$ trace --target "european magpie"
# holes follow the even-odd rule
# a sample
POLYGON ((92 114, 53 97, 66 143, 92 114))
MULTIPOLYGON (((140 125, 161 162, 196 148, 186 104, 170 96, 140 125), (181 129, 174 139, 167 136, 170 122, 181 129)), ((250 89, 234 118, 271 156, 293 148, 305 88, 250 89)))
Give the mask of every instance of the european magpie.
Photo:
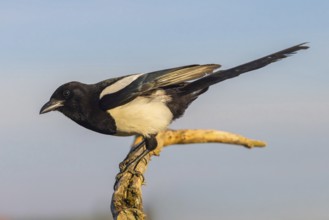
POLYGON ((209 86, 237 76, 243 73, 258 69, 277 61, 308 47, 303 43, 269 55, 236 67, 224 70, 216 70, 221 66, 217 64, 191 65, 162 70, 146 73, 133 74, 109 79, 93 84, 86 84, 74 81, 65 84, 59 87, 52 95, 50 99, 40 110, 40 114, 56 110, 61 112, 68 117, 80 125, 86 128, 103 134, 123 136, 136 135, 142 135, 144 139, 140 146, 146 145, 146 149, 141 157, 142 157, 157 147, 156 137, 157 133, 167 128, 172 121, 182 116, 190 104, 200 95, 208 90, 209 86))

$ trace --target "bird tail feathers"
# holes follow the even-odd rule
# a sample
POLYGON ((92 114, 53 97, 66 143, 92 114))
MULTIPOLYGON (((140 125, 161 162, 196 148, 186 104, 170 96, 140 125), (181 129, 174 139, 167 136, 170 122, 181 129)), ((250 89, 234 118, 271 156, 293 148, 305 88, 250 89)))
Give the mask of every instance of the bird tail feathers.
POLYGON ((234 67, 230 69, 217 71, 200 79, 194 81, 188 84, 181 89, 181 92, 187 94, 199 90, 206 88, 212 85, 220 82, 240 75, 241 74, 254 70, 261 68, 271 63, 273 63, 289 56, 295 53, 300 50, 308 49, 309 47, 305 45, 307 43, 302 43, 275 53, 266 56, 256 60, 234 67))

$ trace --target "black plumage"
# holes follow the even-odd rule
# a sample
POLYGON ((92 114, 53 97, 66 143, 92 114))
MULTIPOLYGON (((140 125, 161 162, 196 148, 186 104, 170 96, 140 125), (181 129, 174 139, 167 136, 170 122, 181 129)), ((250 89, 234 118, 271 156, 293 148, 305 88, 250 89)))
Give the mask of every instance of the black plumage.
POLYGON ((201 94, 207 91, 210 86, 227 79, 235 77, 243 73, 258 69, 284 58, 300 50, 309 48, 304 44, 300 44, 289 48, 242 65, 230 69, 214 71, 221 66, 217 64, 196 65, 192 65, 163 70, 142 74, 134 74, 116 78, 105 80, 95 84, 85 84, 78 82, 73 82, 67 83, 61 86, 54 92, 49 101, 41 108, 40 114, 55 110, 59 111, 77 123, 89 129, 100 133, 112 135, 144 135, 147 151, 155 149, 156 145, 155 137, 158 132, 165 129, 173 120, 182 116, 189 105, 201 94))

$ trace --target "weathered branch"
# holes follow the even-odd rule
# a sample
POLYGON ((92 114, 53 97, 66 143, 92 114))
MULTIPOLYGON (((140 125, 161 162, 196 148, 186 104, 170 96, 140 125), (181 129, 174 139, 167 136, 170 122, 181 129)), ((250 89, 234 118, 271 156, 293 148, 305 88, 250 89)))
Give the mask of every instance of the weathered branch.
MULTIPOLYGON (((240 135, 222 131, 212 130, 167 130, 157 135, 158 146, 155 150, 145 157, 145 159, 140 161, 133 172, 126 172, 117 177, 118 180, 115 184, 111 207, 113 218, 119 220, 137 220, 145 218, 142 201, 142 192, 141 187, 143 183, 144 179, 143 175, 147 168, 148 163, 153 155, 159 155, 163 147, 178 144, 205 143, 223 143, 228 144, 241 145, 247 148, 259 147, 263 147, 267 144, 261 141, 249 139, 240 135)), ((135 138, 134 145, 140 142, 142 139, 140 136, 135 138)), ((139 155, 141 153, 142 149, 140 151, 134 152, 135 156, 139 155)), ((128 161, 123 161, 122 164, 124 164, 128 161)), ((121 165, 119 169, 123 169, 121 165)))

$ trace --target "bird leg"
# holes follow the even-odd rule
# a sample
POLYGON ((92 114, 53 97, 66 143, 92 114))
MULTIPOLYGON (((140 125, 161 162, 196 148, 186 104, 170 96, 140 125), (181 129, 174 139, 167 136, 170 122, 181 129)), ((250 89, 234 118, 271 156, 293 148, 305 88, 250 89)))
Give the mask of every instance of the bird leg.
POLYGON ((117 183, 125 172, 131 172, 131 173, 139 175, 140 174, 136 169, 136 168, 139 163, 146 155, 157 147, 157 144, 156 135, 152 135, 149 137, 144 137, 143 141, 142 141, 135 147, 131 150, 125 159, 123 163, 124 164, 120 164, 120 172, 117 176, 117 180, 116 183, 117 183), (141 149, 145 144, 146 149, 142 151, 142 153, 137 156, 138 157, 133 158, 135 153, 141 149))
POLYGON ((151 136, 147 138, 143 138, 145 139, 145 145, 147 150, 152 151, 155 149, 156 149, 157 145, 158 145, 156 137, 157 134, 152 134, 154 135, 149 135, 151 136))
POLYGON ((121 162, 119 166, 120 170, 125 170, 127 165, 128 163, 128 166, 131 162, 133 160, 129 158, 132 158, 134 154, 140 150, 145 144, 145 138, 143 138, 143 140, 135 146, 132 147, 130 151, 126 157, 123 161, 124 162, 121 162))
MULTIPOLYGON (((128 166, 135 161, 138 162, 138 160, 136 161, 137 158, 141 156, 141 155, 134 158, 134 154, 137 152, 145 145, 147 150, 149 152, 153 150, 157 147, 157 144, 156 135, 152 135, 149 137, 144 137, 142 141, 132 148, 131 150, 124 160, 119 166, 120 170, 125 170, 127 166, 128 166), (130 159, 133 158, 135 159, 130 159)), ((147 154, 146 152, 144 156, 147 154)), ((144 150, 142 153, 143 154, 144 150)))

